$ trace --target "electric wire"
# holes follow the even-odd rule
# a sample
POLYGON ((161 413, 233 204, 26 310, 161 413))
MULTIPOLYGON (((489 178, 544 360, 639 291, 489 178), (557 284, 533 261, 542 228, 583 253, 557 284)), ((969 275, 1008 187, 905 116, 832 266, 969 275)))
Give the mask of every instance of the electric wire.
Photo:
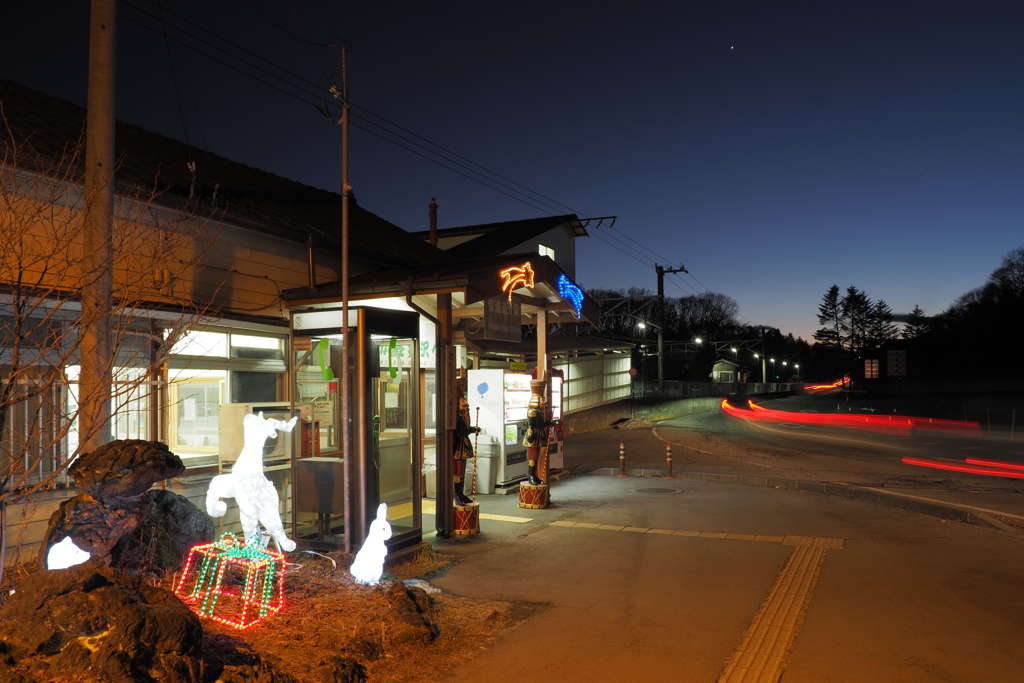
MULTIPOLYGON (((534 209, 550 215, 558 215, 568 212, 584 218, 588 216, 563 203, 534 190, 422 136, 350 100, 350 106, 366 115, 356 117, 363 123, 351 122, 354 127, 534 209)), ((164 32, 164 37, 293 99, 308 105, 315 88, 320 87, 324 101, 330 89, 311 82, 306 78, 170 10, 160 9, 241 52, 269 65, 280 73, 272 71, 211 42, 179 26, 174 27, 175 31, 253 69, 279 83, 271 82, 193 44, 164 32)), ((591 234, 622 254, 647 267, 652 267, 659 255, 646 245, 623 233, 609 231, 605 233, 594 230, 591 234)), ((337 45, 317 43, 293 34, 282 27, 254 0, 254 4, 274 26, 293 39, 311 46, 333 47, 337 45)), ((669 281, 688 295, 686 288, 695 293, 700 292, 676 274, 669 281)), ((151 13, 128 0, 121 3, 150 18, 162 22, 162 18, 151 13)), ((125 18, 150 31, 161 32, 137 18, 121 12, 125 18)), ((330 106, 313 106, 323 115, 336 122, 336 117, 330 116, 330 106)), ((710 291, 698 279, 687 273, 704 291, 710 291)), ((329 78, 318 64, 321 75, 329 82, 329 78)))
MULTIPOLYGON (((498 184, 512 191, 507 192, 493 186, 497 181, 486 179, 482 180, 472 175, 473 171, 462 164, 442 157, 442 161, 400 143, 384 134, 370 129, 367 125, 351 122, 353 127, 366 132, 471 180, 544 213, 552 214, 552 208, 538 205, 537 201, 503 183, 498 184), (455 166, 459 166, 466 170, 461 171, 455 166), (511 192, 515 192, 524 196, 517 196, 511 192)), ((305 98, 300 97, 294 92, 284 89, 279 85, 246 71, 218 56, 174 36, 167 35, 167 39, 191 49, 199 54, 243 75, 247 76, 280 93, 304 103, 308 104, 305 98)), ((294 83, 258 65, 232 54, 228 51, 179 28, 178 31, 232 57, 237 60, 290 87, 297 87, 294 83)), ((428 148, 386 129, 379 125, 360 117, 362 121, 421 148, 428 152, 428 148)), ((146 29, 160 33, 156 29, 129 15, 122 15, 127 19, 146 29)), ((326 109, 317 107, 319 111, 332 120, 326 109)), ((154 19, 159 19, 150 13, 140 9, 140 12, 154 19)), ((134 9, 139 9, 128 1, 124 3, 134 9)), ((282 68, 285 73, 289 73, 297 78, 302 78, 282 68)), ((231 46, 235 44, 225 39, 231 46)), ((212 32, 206 31, 212 35, 217 35, 212 32)), ((260 57, 264 61, 270 61, 260 57)))
MULTIPOLYGON (((529 200, 526 204, 532 208, 546 212, 564 213, 566 209, 573 213, 577 213, 567 206, 489 169, 430 140, 368 109, 350 101, 350 106, 408 135, 402 135, 362 116, 358 116, 366 125, 373 126, 395 137, 430 153, 439 154, 425 145, 407 137, 412 136, 453 158, 444 158, 449 164, 439 164, 450 170, 455 170, 451 164, 464 169, 469 173, 454 171, 475 182, 481 182, 468 173, 482 174, 466 165, 471 165, 492 176, 487 181, 498 185, 529 200), (538 204, 547 205, 541 208, 538 204)), ((299 81, 309 81, 300 75, 267 59, 260 55, 168 9, 168 13, 235 48, 272 66, 279 71, 299 81)), ((177 26, 178 31, 215 49, 291 87, 299 88, 296 84, 280 75, 258 65, 207 41, 177 26)), ((236 71, 272 87, 273 85, 201 50, 197 47, 175 38, 169 38, 236 71)), ((383 134, 371 132, 366 126, 353 123, 353 127, 369 132, 377 137, 409 151, 413 151, 383 134)), ((268 20, 294 40, 313 46, 331 46, 302 39, 287 31, 267 15, 268 20)), ((123 0, 124 4, 155 20, 162 19, 127 0, 123 0)), ((145 28, 155 30, 133 17, 126 17, 145 28)), ((515 195, 500 191, 506 196, 516 199, 515 195)), ((417 155, 431 161, 435 160, 423 154, 417 155)), ((300 99, 293 93, 286 93, 296 99, 300 99)), ((318 63, 318 70, 327 78, 318 63)), ((252 2, 262 11, 258 3, 252 2)), ((278 92, 283 92, 278 86, 278 92)), ((325 94, 329 89, 324 88, 325 94)))
POLYGON ((174 57, 170 41, 167 34, 167 23, 162 16, 163 12, 163 5, 158 5, 161 15, 158 19, 160 22, 168 59, 175 98, 186 144, 189 148, 191 147, 189 133, 187 117, 181 85, 178 77, 176 61, 174 57))

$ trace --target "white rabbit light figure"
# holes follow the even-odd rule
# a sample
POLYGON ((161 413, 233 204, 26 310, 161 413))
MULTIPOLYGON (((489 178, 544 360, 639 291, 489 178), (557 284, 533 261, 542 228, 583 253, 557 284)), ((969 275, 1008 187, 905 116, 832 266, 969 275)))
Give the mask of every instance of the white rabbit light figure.
POLYGON ((392 529, 386 518, 387 508, 386 503, 381 503, 378 508, 376 519, 372 522, 365 542, 357 554, 350 568, 351 573, 357 584, 376 585, 380 581, 387 552, 385 541, 392 537, 392 529))
POLYGON ((243 420, 243 447, 230 473, 218 475, 212 479, 207 494, 206 505, 208 514, 216 517, 225 515, 227 504, 219 499, 233 497, 238 505, 245 542, 249 543, 254 537, 259 538, 259 523, 272 535, 280 551, 290 552, 296 548, 295 542, 287 537, 279 514, 279 496, 274 486, 266 477, 263 470, 263 449, 266 439, 276 435, 278 430, 291 432, 296 422, 297 416, 286 422, 280 420, 264 418, 261 412, 257 414, 247 414, 243 420))

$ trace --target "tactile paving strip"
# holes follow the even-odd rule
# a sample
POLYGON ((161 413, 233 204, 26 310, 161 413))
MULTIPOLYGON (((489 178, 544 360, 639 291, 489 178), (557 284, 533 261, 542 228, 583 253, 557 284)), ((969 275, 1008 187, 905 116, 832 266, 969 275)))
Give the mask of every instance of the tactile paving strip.
POLYGON ((786 658, 796 638, 800 624, 820 572, 826 549, 798 544, 747 632, 742 643, 727 665, 717 683, 778 683, 786 663, 786 658))

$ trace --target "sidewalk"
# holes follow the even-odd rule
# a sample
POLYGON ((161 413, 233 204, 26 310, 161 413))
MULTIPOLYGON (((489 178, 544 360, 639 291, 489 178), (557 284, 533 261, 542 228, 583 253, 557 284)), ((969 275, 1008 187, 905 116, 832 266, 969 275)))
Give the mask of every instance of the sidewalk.
MULTIPOLYGON (((518 509, 517 496, 479 496, 484 519, 478 536, 433 541, 438 550, 459 559, 455 566, 432 584, 459 595, 517 602, 530 617, 498 643, 455 670, 449 681, 751 681, 777 683, 836 681, 1017 681, 1024 659, 1019 643, 1024 635, 1024 594, 1024 543, 1009 533, 839 496, 691 478, 672 480, 580 473, 552 483, 552 506, 543 510, 518 509)), ((649 430, 596 433, 569 445, 587 457, 575 470, 598 470, 616 460, 619 437, 634 449, 658 447, 649 430)), ((655 468, 654 459, 637 462, 637 469, 655 468)))

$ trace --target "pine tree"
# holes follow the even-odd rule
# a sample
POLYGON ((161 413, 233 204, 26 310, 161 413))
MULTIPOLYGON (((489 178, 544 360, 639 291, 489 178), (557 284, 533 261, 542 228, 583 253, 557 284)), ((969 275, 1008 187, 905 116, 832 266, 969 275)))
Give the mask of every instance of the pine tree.
POLYGON ((924 335, 928 330, 929 325, 928 320, 923 311, 917 304, 908 317, 902 333, 903 338, 908 339, 915 339, 924 335))
POLYGON ((872 305, 868 296, 862 291, 851 285, 847 289, 845 296, 840 301, 842 316, 841 328, 847 339, 849 349, 854 353, 864 350, 868 343, 872 313, 872 305))
POLYGON ((884 300, 880 299, 871 307, 870 326, 870 330, 869 337, 872 344, 879 347, 887 341, 897 337, 897 328, 893 321, 893 314, 891 308, 884 300))
POLYGON ((824 346, 839 349, 843 347, 842 322, 842 308, 839 293, 839 287, 833 284, 822 298, 822 302, 819 306, 818 321, 822 327, 813 334, 814 340, 824 346))

